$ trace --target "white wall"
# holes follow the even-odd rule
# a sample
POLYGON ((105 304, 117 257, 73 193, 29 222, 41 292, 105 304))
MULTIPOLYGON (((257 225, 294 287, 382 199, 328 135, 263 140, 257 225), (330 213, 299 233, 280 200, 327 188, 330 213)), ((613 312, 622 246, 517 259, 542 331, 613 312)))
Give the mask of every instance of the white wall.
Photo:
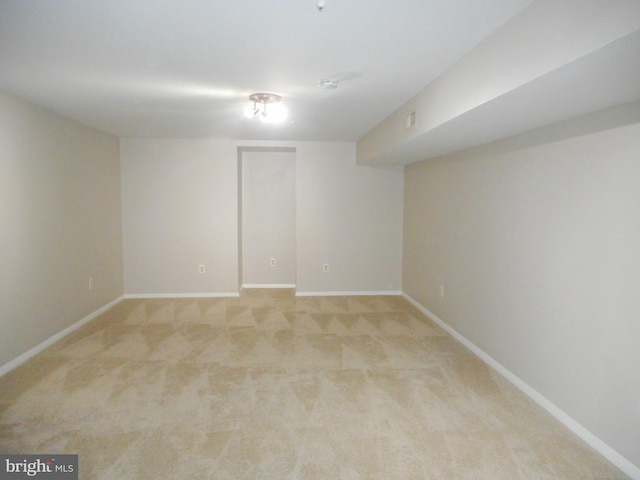
POLYGON ((122 264, 120 214, 120 181, 118 139, 61 117, 0 92, 0 225, 0 366, 12 360, 122 295, 122 264), (93 289, 89 290, 89 278, 93 278, 93 289))
POLYGON ((296 149, 296 164, 297 286, 299 292, 360 291, 399 291, 401 286, 402 210, 403 171, 398 169, 379 169, 355 166, 355 144, 347 142, 270 142, 210 140, 122 139, 121 144, 125 289, 126 294, 146 294, 233 293, 238 291, 238 147, 283 147, 296 149), (206 264, 207 273, 203 275, 197 272, 198 264, 206 264), (322 273, 322 263, 330 263, 330 272, 322 273))
POLYGON ((255 286, 296 285, 296 153, 287 151, 246 151, 241 153, 242 199, 242 284, 255 286), (273 258, 275 265, 270 265, 273 258))
POLYGON ((403 283, 405 292, 444 321, 636 466, 640 466, 640 302, 640 122, 563 139, 558 130, 575 133, 588 123, 592 126, 600 122, 592 115, 484 147, 408 166, 405 172, 405 209, 403 283), (439 295, 439 286, 444 285, 444 298, 439 295))

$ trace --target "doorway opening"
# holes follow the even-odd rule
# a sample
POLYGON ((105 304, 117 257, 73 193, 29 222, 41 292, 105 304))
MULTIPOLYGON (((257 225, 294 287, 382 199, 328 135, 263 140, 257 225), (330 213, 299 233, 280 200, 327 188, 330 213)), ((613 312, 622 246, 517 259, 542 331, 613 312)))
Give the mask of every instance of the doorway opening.
POLYGON ((238 214, 239 288, 296 288, 296 148, 246 147, 238 147, 238 214))

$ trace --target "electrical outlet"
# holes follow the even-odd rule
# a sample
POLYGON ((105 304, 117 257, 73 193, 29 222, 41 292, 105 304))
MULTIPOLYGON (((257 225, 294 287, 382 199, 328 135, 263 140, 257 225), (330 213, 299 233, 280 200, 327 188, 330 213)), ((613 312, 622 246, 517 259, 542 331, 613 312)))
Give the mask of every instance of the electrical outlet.
POLYGON ((204 264, 200 264, 198 268, 199 273, 201 274, 205 274, 206 272, 206 268, 204 264))
POLYGON ((270 266, 272 267, 276 267, 276 260, 275 258, 271 258, 270 261, 270 266))
POLYGON ((444 296, 444 285, 441 284, 439 290, 439 295, 442 299, 444 296))
POLYGON ((322 271, 325 272, 325 273, 329 271, 329 265, 328 263, 324 263, 322 267, 322 271))
POLYGON ((91 276, 88 280, 88 288, 89 290, 93 290, 94 286, 94 282, 92 277, 91 276))

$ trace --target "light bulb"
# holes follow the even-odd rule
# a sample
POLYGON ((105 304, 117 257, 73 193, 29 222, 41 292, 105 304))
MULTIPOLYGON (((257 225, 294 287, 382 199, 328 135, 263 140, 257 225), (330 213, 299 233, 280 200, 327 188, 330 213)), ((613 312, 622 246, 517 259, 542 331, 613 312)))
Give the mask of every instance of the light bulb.
POLYGON ((280 104, 274 104, 269 106, 260 116, 260 120, 265 123, 275 124, 283 122, 288 116, 288 111, 286 107, 280 104))

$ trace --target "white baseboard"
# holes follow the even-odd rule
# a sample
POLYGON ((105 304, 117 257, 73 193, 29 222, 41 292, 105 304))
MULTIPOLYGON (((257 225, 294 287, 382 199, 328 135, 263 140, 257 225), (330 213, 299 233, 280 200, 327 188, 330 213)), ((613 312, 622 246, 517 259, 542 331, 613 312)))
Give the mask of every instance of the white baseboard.
POLYGON ((422 305, 405 293, 401 293, 408 301, 491 367, 543 408, 614 465, 634 480, 640 480, 640 468, 635 465, 604 442, 563 411, 532 387, 518 377, 501 364, 462 335, 422 305))
POLYGON ((304 297, 307 296, 400 296, 404 294, 399 291, 322 291, 320 292, 296 292, 296 296, 304 297))
POLYGON ((235 297, 239 296, 239 292, 224 292, 220 293, 157 293, 135 294, 126 294, 122 297, 125 299, 138 299, 179 298, 212 298, 235 297))
POLYGON ((95 311, 56 334, 14 359, 8 362, 0 367, 0 376, 2 376, 25 362, 48 347, 77 329, 95 318, 108 310, 120 302, 125 297, 121 296, 95 311))
POLYGON ((243 284, 241 288, 248 289, 292 289, 296 288, 296 284, 243 284))

